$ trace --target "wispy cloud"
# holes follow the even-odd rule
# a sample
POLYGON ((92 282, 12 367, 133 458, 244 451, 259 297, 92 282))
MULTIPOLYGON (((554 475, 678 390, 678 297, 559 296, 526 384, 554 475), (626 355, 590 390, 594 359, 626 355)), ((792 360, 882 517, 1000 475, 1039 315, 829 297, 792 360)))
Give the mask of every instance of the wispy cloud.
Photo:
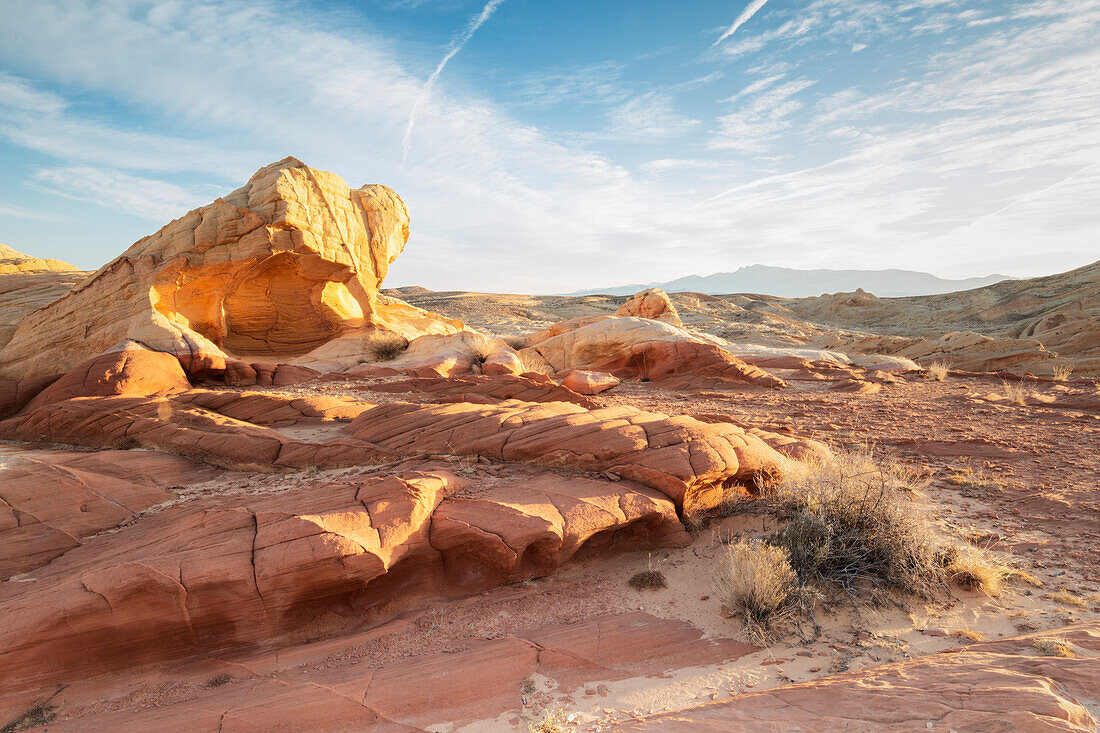
MULTIPOLYGON (((659 72, 639 58, 548 70, 541 88, 566 97, 564 105, 539 106, 534 76, 529 96, 483 85, 502 76, 488 74, 425 97, 418 108, 413 155, 401 166, 401 141, 426 77, 392 34, 314 9, 305 23, 294 0, 197 0, 151 4, 146 0, 4 0, 7 23, 0 32, 0 143, 23 149, 30 165, 9 167, 9 191, 23 174, 35 191, 95 202, 103 210, 72 206, 76 226, 29 225, 12 218, 1 231, 41 230, 47 255, 95 267, 165 221, 238 185, 256 168, 291 153, 354 184, 380 181, 398 190, 414 214, 410 245, 392 270, 390 283, 548 293, 629 281, 641 282, 751 263, 926 268, 933 259, 946 269, 1049 250, 1094 253, 1100 225, 1095 209, 1100 180, 1100 124, 1099 0, 810 0, 772 5, 703 60, 722 62, 723 77, 699 76, 697 49, 686 60, 662 55, 659 72), (996 9, 1006 20, 977 28, 959 12, 972 7, 996 9), (66 235, 74 242, 69 252, 55 248, 66 235), (941 34, 915 42, 915 33, 941 34)), ((31 196, 3 203, 52 212, 31 196)), ((406 13, 435 13, 427 4, 406 13)))
POLYGON ((16 206, 8 205, 0 203, 0 217, 8 217, 43 222, 59 222, 68 220, 64 216, 55 214, 40 212, 16 206))
POLYGON ((722 34, 711 46, 717 46, 733 34, 743 25, 755 15, 758 11, 762 9, 768 0, 751 0, 751 1, 733 23, 722 34))
POLYGON ((480 14, 471 19, 464 31, 453 39, 450 48, 425 83, 410 112, 405 132, 402 141, 402 161, 406 161, 418 112, 422 104, 428 99, 435 84, 448 62, 460 52, 478 30, 505 0, 489 0, 483 8, 480 14))
POLYGON ((159 223, 165 223, 182 215, 191 209, 209 202, 213 192, 205 188, 187 188, 156 179, 128 174, 115 170, 86 166, 45 169, 35 172, 32 187, 63 198, 102 205, 159 223))

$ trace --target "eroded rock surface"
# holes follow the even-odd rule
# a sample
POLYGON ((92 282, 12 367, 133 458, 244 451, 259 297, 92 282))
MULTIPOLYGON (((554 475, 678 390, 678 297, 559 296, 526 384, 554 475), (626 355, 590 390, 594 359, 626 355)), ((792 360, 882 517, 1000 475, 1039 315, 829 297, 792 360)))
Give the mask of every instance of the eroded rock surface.
POLYGON ((65 371, 129 338, 179 357, 188 373, 225 369, 226 356, 250 355, 285 361, 317 351, 308 361, 346 365, 362 354, 365 335, 381 329, 408 337, 429 333, 454 333, 462 324, 377 294, 389 267, 408 241, 409 219, 404 203, 393 190, 376 184, 351 190, 339 176, 310 168, 289 157, 258 171, 245 186, 176 220, 142 240, 50 304, 24 316, 0 354, 0 378, 19 379, 65 371))
POLYGON ((0 602, 8 612, 0 630, 0 693, 143 663, 313 634, 316 629, 392 613, 424 599, 454 596, 550 573, 581 551, 684 545, 689 541, 670 501, 659 493, 633 483, 547 476, 504 484, 484 496, 452 496, 468 483, 446 471, 405 471, 396 475, 315 481, 290 495, 230 497, 211 496, 172 508, 84 544, 25 576, 24 583, 0 585, 0 602))

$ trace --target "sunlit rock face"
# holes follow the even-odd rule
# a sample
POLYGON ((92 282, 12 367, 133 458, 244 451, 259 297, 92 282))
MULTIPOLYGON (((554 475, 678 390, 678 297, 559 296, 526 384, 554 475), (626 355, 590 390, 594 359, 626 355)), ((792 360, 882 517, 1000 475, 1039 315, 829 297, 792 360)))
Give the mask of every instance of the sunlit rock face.
POLYGON ((378 294, 389 267, 403 249, 409 236, 409 215, 401 198, 388 187, 374 184, 351 190, 340 176, 310 168, 292 157, 260 169, 243 187, 172 222, 137 243, 54 302, 22 319, 0 356, 0 378, 17 378, 65 371, 128 338, 178 356, 188 372, 223 368, 226 357, 261 357, 268 361, 320 361, 342 367, 362 353, 361 340, 376 330, 392 331, 409 338, 430 333, 454 333, 462 328, 461 322, 432 314, 378 294))

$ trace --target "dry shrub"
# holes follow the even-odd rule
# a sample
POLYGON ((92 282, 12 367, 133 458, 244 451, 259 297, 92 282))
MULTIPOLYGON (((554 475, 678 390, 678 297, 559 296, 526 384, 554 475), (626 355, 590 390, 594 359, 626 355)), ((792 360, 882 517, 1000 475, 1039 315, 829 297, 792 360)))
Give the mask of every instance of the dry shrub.
POLYGON ((551 364, 537 351, 533 349, 528 348, 518 351, 519 358, 525 373, 530 372, 547 375, 552 375, 555 371, 551 364))
POLYGON ((16 733, 47 725, 57 716, 57 707, 43 704, 35 706, 7 724, 0 728, 0 733, 16 733))
POLYGON ((878 466, 869 452, 839 453, 832 462, 811 465, 784 478, 775 488, 781 514, 788 522, 771 541, 787 551, 790 562, 803 584, 813 581, 833 583, 848 591, 860 586, 887 587, 927 595, 943 575, 944 562, 942 549, 904 494, 914 490, 915 475, 897 466, 878 466))
POLYGON ((949 371, 949 366, 946 362, 940 361, 933 361, 925 370, 927 373, 934 381, 941 382, 945 381, 949 371))
POLYGON ((639 572, 633 575, 628 581, 629 585, 637 590, 655 590, 662 589, 667 587, 666 579, 660 571, 650 569, 648 570, 639 572))
POLYGON ((1053 656, 1071 658, 1075 656, 1072 646, 1065 640, 1057 637, 1041 637, 1032 642, 1032 648, 1040 654, 1046 656, 1053 656))
POLYGON ((1066 381, 1074 371, 1074 365, 1059 365, 1054 367, 1053 372, 1053 379, 1057 381, 1066 381))
POLYGON ((961 468, 955 470, 945 478, 947 482, 963 490, 962 493, 967 496, 982 496, 989 493, 999 493, 1005 491, 1000 483, 983 469, 961 468))
POLYGON ((567 717, 563 710, 559 709, 547 713, 545 717, 540 721, 536 723, 527 725, 529 733, 565 733, 572 728, 575 724, 570 721, 567 721, 567 717))
POLYGON ((367 343, 367 349, 374 361, 390 361, 395 359, 409 347, 409 341, 397 334, 385 332, 380 332, 371 336, 367 343))
POLYGON ((1004 581, 1012 574, 1012 570, 1007 566, 992 559, 987 553, 972 547, 952 548, 947 565, 947 571, 951 580, 965 590, 984 593, 995 597, 1001 593, 1004 581))
POLYGON ((756 540, 742 540, 726 547, 724 556, 719 560, 714 579, 716 593, 729 611, 742 616, 743 631, 751 642, 762 645, 768 640, 769 632, 777 621, 787 618, 799 605, 802 595, 797 576, 784 549, 756 540))
POLYGON ((974 643, 983 641, 984 637, 981 633, 970 629, 960 629, 952 632, 952 636, 962 641, 970 642, 974 643))
POLYGON ((1002 390, 1010 401, 1015 404, 1023 406, 1027 404, 1027 399, 1029 395, 1029 391, 1024 383, 1002 381, 1002 390))

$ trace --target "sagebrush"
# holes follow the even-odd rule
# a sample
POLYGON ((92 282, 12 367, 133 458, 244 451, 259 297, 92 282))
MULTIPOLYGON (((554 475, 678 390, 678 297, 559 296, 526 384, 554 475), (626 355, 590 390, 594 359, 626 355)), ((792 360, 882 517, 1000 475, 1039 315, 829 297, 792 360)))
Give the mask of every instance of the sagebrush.
POLYGON ((372 357, 374 361, 390 361, 395 359, 408 348, 409 344, 408 340, 396 334, 390 333, 376 333, 367 341, 367 351, 372 357))
POLYGON ((869 451, 837 454, 833 460, 810 465, 783 478, 774 488, 781 515, 787 522, 771 541, 787 551, 792 566, 803 583, 813 581, 836 585, 846 590, 867 586, 882 586, 927 595, 944 576, 941 547, 907 496, 922 479, 896 465, 879 466, 869 451))

